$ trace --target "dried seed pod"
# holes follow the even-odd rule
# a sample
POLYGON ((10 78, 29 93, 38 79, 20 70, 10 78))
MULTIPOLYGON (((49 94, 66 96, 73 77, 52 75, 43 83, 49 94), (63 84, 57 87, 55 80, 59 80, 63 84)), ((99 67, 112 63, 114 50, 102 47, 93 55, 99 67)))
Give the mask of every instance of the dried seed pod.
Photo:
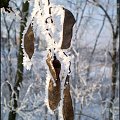
POLYGON ((49 85, 48 92, 49 106, 51 109, 51 110, 55 110, 57 107, 59 103, 60 99, 60 79, 57 79, 56 83, 55 81, 56 85, 55 87, 54 84, 52 80, 50 80, 49 85))
POLYGON ((59 76, 61 68, 61 64, 59 60, 57 59, 55 53, 54 56, 54 60, 52 62, 53 66, 55 70, 57 79, 59 78, 59 76))
POLYGON ((73 110, 72 101, 70 93, 70 89, 69 80, 69 75, 67 75, 65 83, 65 88, 63 93, 64 93, 63 107, 63 116, 64 120, 74 120, 74 114, 73 110))
POLYGON ((47 56, 47 58, 46 62, 49 68, 51 74, 54 80, 58 79, 57 78, 56 74, 55 69, 53 66, 52 61, 52 59, 49 53, 47 56))
POLYGON ((73 26, 75 23, 75 19, 72 13, 68 10, 64 8, 63 8, 65 11, 65 16, 63 26, 63 41, 62 42, 61 49, 68 49, 69 48, 71 44, 72 34, 72 30, 73 26))
POLYGON ((29 27, 24 37, 24 47, 25 51, 27 54, 29 58, 30 59, 31 59, 34 52, 34 35, 31 25, 29 25, 29 27))
POLYGON ((61 63, 60 62, 56 57, 55 55, 54 57, 54 61, 53 59, 52 64, 54 68, 56 76, 57 79, 54 79, 54 81, 56 85, 54 86, 53 80, 50 80, 49 84, 48 93, 49 105, 51 109, 51 110, 55 110, 57 107, 59 103, 60 99, 60 80, 59 76, 61 68, 61 63))

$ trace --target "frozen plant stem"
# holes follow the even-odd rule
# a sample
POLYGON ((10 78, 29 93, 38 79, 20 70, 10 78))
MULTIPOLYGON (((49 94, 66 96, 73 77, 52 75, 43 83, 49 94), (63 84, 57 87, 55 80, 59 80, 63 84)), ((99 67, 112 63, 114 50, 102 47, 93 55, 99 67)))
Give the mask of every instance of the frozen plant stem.
MULTIPOLYGON (((23 61, 23 51, 21 45, 22 40, 20 39, 22 39, 22 35, 24 28, 24 26, 22 24, 21 22, 20 31, 20 37, 19 50, 17 64, 17 71, 15 81, 14 87, 14 91, 17 93, 12 96, 11 97, 10 99, 12 99, 13 96, 14 101, 13 104, 13 106, 14 110, 10 109, 12 110, 9 112, 8 120, 15 120, 16 118, 16 111, 15 111, 18 106, 17 101, 16 97, 17 98, 19 98, 19 90, 16 88, 20 87, 21 82, 22 84, 23 76, 23 63, 22 65, 23 61)), ((26 19, 26 18, 28 14, 27 12, 28 12, 29 4, 28 2, 24 3, 23 4, 22 13, 27 13, 27 14, 24 15, 22 19, 24 21, 24 25, 25 24, 27 20, 26 19)))

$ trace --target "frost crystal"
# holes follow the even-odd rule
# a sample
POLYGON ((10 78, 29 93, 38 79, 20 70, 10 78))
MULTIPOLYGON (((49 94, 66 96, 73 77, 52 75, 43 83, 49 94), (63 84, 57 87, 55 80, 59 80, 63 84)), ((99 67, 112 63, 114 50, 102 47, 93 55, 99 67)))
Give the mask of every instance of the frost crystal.
POLYGON ((24 56, 23 59, 23 63, 24 67, 28 70, 30 70, 32 65, 32 61, 30 60, 28 56, 24 56))

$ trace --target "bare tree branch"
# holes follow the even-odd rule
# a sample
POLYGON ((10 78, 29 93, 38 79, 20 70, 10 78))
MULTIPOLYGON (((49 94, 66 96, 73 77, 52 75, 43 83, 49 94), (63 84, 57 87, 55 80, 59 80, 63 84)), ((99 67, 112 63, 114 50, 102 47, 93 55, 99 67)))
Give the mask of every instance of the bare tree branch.
POLYGON ((105 20, 106 16, 104 16, 102 25, 96 38, 96 39, 93 50, 91 54, 91 58, 92 57, 95 51, 98 41, 99 38, 104 26, 105 22, 105 20))
POLYGON ((10 2, 14 4, 17 9, 20 13, 21 18, 22 16, 22 11, 21 11, 19 6, 18 6, 16 2, 15 4, 15 2, 11 0, 10 2))
POLYGON ((115 32, 114 26, 113 23, 108 13, 102 5, 94 0, 93 1, 95 2, 92 2, 88 0, 88 2, 96 6, 97 6, 102 9, 106 16, 111 26, 112 30, 113 36, 117 36, 116 37, 118 36, 118 31, 117 33, 118 29, 118 25, 115 32))
POLYGON ((94 120, 99 120, 89 115, 82 113, 74 113, 77 115, 81 115, 85 116, 94 120))
POLYGON ((27 112, 31 112, 36 110, 40 108, 38 107, 43 107, 45 105, 43 101, 42 103, 38 105, 38 106, 31 109, 22 110, 20 111, 27 112))

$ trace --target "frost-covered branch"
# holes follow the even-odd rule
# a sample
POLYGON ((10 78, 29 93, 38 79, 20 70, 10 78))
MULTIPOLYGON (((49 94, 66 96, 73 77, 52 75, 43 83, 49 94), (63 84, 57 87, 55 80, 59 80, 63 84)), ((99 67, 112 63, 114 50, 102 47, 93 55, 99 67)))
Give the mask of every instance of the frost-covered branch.
POLYGON ((40 108, 44 106, 44 102, 42 102, 42 103, 38 105, 38 106, 31 109, 26 109, 20 110, 23 112, 32 112, 38 109, 42 109, 40 108))
POLYGON ((77 115, 82 115, 94 120, 99 120, 89 115, 82 113, 74 113, 77 115))

